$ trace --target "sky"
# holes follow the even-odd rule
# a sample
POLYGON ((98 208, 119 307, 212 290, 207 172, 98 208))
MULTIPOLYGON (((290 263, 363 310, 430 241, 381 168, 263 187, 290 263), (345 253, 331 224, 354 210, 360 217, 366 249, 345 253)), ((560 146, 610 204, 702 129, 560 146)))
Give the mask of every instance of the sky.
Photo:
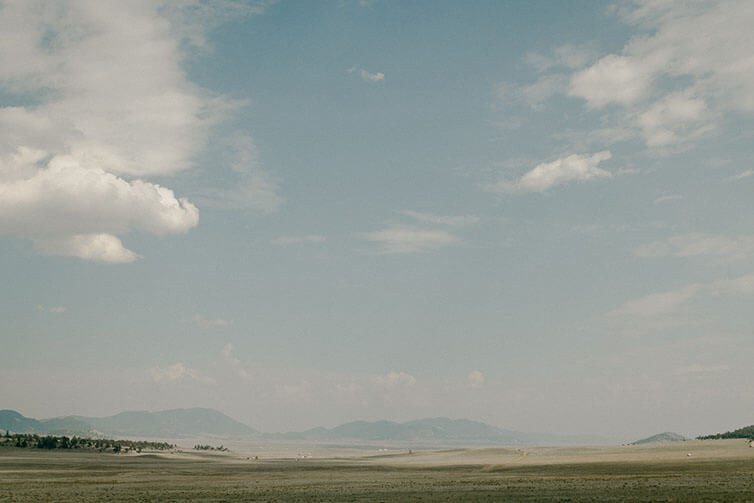
POLYGON ((702 2, 326 1, 40 1, 0 0, 0 406, 39 418, 73 414, 101 416, 127 411, 210 406, 267 433, 298 430, 362 419, 468 418, 515 430, 554 433, 592 433, 630 439, 669 430, 692 436, 752 424, 754 372, 754 141, 754 3, 735 1, 702 2))

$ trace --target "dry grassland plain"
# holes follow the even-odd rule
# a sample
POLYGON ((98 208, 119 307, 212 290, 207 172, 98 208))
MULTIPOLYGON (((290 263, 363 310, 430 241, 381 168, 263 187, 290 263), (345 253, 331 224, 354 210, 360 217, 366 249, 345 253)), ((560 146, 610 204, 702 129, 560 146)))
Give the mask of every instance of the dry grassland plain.
POLYGON ((217 454, 186 451, 170 454, 115 455, 87 452, 0 448, 0 502, 245 502, 252 501, 341 502, 403 502, 426 501, 455 502, 491 501, 646 502, 754 502, 754 452, 744 440, 688 441, 652 446, 458 449, 384 453, 368 451, 321 449, 307 459, 259 457, 239 452, 217 454))

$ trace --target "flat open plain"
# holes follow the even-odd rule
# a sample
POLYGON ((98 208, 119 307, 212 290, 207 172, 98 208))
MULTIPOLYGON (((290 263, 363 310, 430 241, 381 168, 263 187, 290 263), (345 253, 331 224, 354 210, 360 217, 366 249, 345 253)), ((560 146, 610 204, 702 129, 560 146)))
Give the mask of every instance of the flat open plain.
POLYGON ((122 502, 155 501, 163 502, 322 501, 365 501, 388 502, 430 501, 559 501, 580 502, 593 501, 754 502, 754 451, 745 440, 713 440, 642 446, 458 449, 380 454, 371 451, 318 449, 315 456, 307 459, 254 457, 238 452, 216 454, 187 451, 170 454, 117 455, 88 452, 0 448, 0 502, 122 502))

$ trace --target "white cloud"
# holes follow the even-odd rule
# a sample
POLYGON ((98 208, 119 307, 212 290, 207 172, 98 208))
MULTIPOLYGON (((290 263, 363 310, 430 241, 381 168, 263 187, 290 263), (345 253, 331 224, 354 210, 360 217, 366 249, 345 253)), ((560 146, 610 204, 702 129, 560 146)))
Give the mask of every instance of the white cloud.
POLYGON ((754 21, 754 4, 732 0, 717 2, 654 2, 639 0, 624 8, 612 10, 623 16, 623 21, 632 26, 637 32, 619 52, 598 57, 593 49, 568 46, 557 47, 551 54, 529 53, 524 60, 539 72, 537 79, 528 85, 499 84, 497 97, 505 103, 523 102, 538 110, 552 95, 561 94, 585 100, 587 108, 601 111, 598 128, 591 131, 560 132, 555 137, 571 136, 571 150, 586 150, 595 142, 604 147, 638 137, 658 152, 673 152, 672 147, 689 147, 692 141, 720 131, 726 113, 754 113, 754 57, 749 49, 752 38, 750 27, 754 21))
POLYGON ((222 24, 250 16, 263 14, 279 0, 216 0, 209 2, 202 0, 183 0, 176 2, 161 2, 160 11, 166 14, 169 19, 174 20, 172 28, 183 41, 199 51, 207 52, 210 47, 207 37, 208 33, 222 24))
POLYGON ((498 192, 543 192, 552 187, 576 181, 587 181, 599 178, 609 178, 613 176, 610 172, 597 167, 601 162, 611 158, 611 153, 607 150, 590 155, 582 155, 574 154, 546 163, 542 163, 523 175, 517 182, 502 181, 496 184, 485 187, 487 191, 498 192))
POLYGON ((467 377, 467 385, 469 388, 476 389, 483 387, 485 383, 485 378, 483 374, 479 370, 471 371, 467 377))
POLYGON ((479 217, 470 215, 460 216, 445 216, 428 213, 409 210, 404 210, 401 213, 414 219, 422 223, 446 225, 451 226, 460 226, 471 225, 479 222, 479 217))
POLYGON ((372 379, 372 382, 389 389, 404 388, 411 388, 416 384, 416 380, 414 376, 402 371, 398 372, 392 371, 386 374, 377 376, 372 379))
POLYGON ((361 69, 359 73, 362 79, 366 81, 372 82, 376 82, 383 81, 385 77, 384 73, 380 72, 375 73, 371 73, 363 69, 361 69))
POLYGON ((736 238, 720 235, 713 235, 701 233, 689 233, 669 237, 665 240, 644 244, 635 249, 635 254, 640 257, 647 258, 676 257, 683 258, 705 256, 725 261, 742 259, 754 254, 754 237, 740 237, 736 238))
POLYGON ((754 5, 748 2, 726 1, 710 3, 698 2, 652 2, 640 1, 626 11, 625 20, 640 30, 622 50, 620 54, 610 54, 571 76, 569 95, 586 99, 589 108, 598 108, 613 104, 624 106, 627 113, 618 117, 621 122, 633 122, 640 130, 649 147, 665 146, 695 138, 715 130, 718 117, 725 111, 754 111, 754 57, 749 49, 751 39, 751 26, 754 21, 754 5))
POLYGON ((150 368, 150 374, 154 382, 159 383, 168 383, 181 381, 188 379, 206 384, 212 384, 215 382, 212 378, 204 376, 193 370, 185 366, 183 363, 178 362, 165 368, 157 367, 150 368))
POLYGON ((706 89, 710 96, 722 99, 726 106, 754 110, 754 98, 751 93, 754 82, 754 59, 746 41, 751 41, 751 24, 754 19, 754 4, 729 0, 715 3, 692 2, 674 3, 660 3, 644 2, 640 7, 629 14, 629 20, 646 29, 654 31, 653 35, 644 38, 638 37, 623 50, 642 58, 653 57, 657 54, 666 53, 669 64, 656 70, 674 76, 688 76, 697 79, 698 86, 706 89))
POLYGON ((97 168, 84 168, 71 156, 55 156, 42 168, 25 178, 0 179, 0 232, 16 234, 34 240, 37 249, 48 254, 76 256, 83 259, 107 262, 130 262, 138 258, 137 254, 126 249, 115 235, 135 230, 161 235, 185 232, 198 223, 198 209, 184 198, 177 199, 172 191, 158 185, 138 180, 130 182, 97 168))
POLYGON ((129 263, 137 260, 141 256, 125 248, 118 237, 108 234, 86 234, 56 237, 35 238, 35 249, 46 255, 58 255, 76 257, 84 260, 108 263, 129 263))
POLYGON ((663 146, 695 138, 708 131, 710 127, 707 106, 703 99, 696 97, 689 89, 681 92, 672 93, 654 103, 645 111, 638 115, 637 124, 641 129, 648 146, 663 146))
MULTIPOLYGON (((140 256, 124 247, 119 237, 133 230, 161 236, 185 232, 198 224, 198 210, 192 203, 159 185, 142 180, 146 177, 174 175, 192 167, 197 154, 204 149, 211 128, 231 104, 221 97, 215 97, 188 81, 181 64, 186 55, 181 21, 166 19, 162 14, 183 12, 183 22, 203 12, 203 5, 196 2, 163 8, 159 3, 144 1, 127 2, 105 1, 57 2, 32 1, 3 3, 0 7, 0 91, 25 96, 28 105, 0 107, 0 130, 9 132, 0 136, 0 232, 30 238, 41 253, 72 256, 87 260, 115 263, 133 262, 140 256)), ((271 195, 277 185, 256 170, 243 185, 238 199, 261 201, 262 206, 273 207, 279 202, 271 195)), ((200 26, 191 26, 197 43, 200 26)))
POLYGON ((386 254, 401 253, 411 253, 424 252, 441 247, 456 243, 459 241, 457 237, 445 231, 439 230, 420 229, 411 227, 395 225, 380 231, 361 234, 361 238, 381 244, 381 252, 386 254))
MULTIPOLYGON (((175 173, 190 167, 192 158, 203 146, 205 102, 202 92, 187 81, 180 65, 181 55, 169 22, 160 16, 153 2, 63 2, 50 3, 30 1, 4 4, 0 19, 0 80, 11 93, 50 90, 41 103, 21 109, 26 118, 6 142, 41 149, 57 155, 62 147, 83 168, 101 168, 113 173, 139 176, 175 173)), ((7 153, 7 143, 2 150, 7 153)))
POLYGON ((37 231, 47 236, 99 233, 109 230, 116 233, 125 233, 132 228, 156 235, 184 232, 195 226, 198 220, 198 209, 187 200, 176 198, 172 191, 158 185, 137 180, 130 182, 97 168, 87 169, 80 166, 72 157, 56 156, 42 169, 35 171, 34 176, 19 180, 6 180, 0 187, 0 225, 5 231, 33 235, 37 231))
POLYGON ((364 69, 358 68, 357 66, 353 66, 347 69, 347 73, 352 73, 357 72, 362 79, 367 82, 377 82, 384 81, 385 77, 384 73, 380 72, 373 73, 368 71, 364 69))
POLYGON ((311 234, 313 235, 295 236, 284 236, 271 240, 270 243, 272 244, 284 246, 290 245, 310 243, 320 243, 326 241, 326 239, 323 235, 311 234))
POLYGON ((611 55, 604 57, 590 67, 574 74, 571 78, 569 92, 571 96, 584 98, 590 107, 601 107, 613 103, 628 105, 635 103, 646 95, 657 67, 665 63, 660 57, 647 61, 630 57, 611 55))

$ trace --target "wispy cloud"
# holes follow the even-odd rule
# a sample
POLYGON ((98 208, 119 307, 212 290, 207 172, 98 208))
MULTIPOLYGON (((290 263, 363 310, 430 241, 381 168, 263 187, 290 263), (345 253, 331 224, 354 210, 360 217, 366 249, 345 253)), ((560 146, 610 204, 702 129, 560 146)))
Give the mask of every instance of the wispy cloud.
POLYGON ((638 116, 637 124, 641 130, 647 145, 651 147, 664 146, 694 139, 711 130, 715 126, 709 122, 708 105, 692 90, 685 90, 670 94, 651 105, 638 116))
POLYGON ((261 166, 260 155, 255 140, 247 132, 238 131, 232 135, 217 142, 217 146, 220 150, 218 154, 221 164, 228 167, 233 186, 229 188, 206 188, 197 195, 196 200, 204 206, 227 209, 240 209, 251 208, 267 213, 275 212, 285 203, 285 199, 280 193, 280 180, 261 166))
POLYGON ((173 28, 178 32, 182 40, 200 52, 205 53, 212 49, 212 44, 208 40, 208 34, 222 24, 235 21, 242 18, 264 14, 280 0, 221 0, 210 2, 191 0, 176 2, 166 2, 162 4, 160 10, 166 13, 170 19, 175 20, 173 28))
POLYGON ((187 379, 206 384, 214 384, 215 380, 210 377, 201 375, 200 373, 187 367, 181 361, 164 368, 158 367, 150 368, 150 374, 154 382, 159 383, 169 383, 182 381, 187 379))
POLYGON ((404 389, 413 387, 416 383, 416 378, 412 375, 402 371, 398 372, 392 371, 383 375, 379 375, 372 378, 372 382, 389 389, 401 388, 404 389))
POLYGON ((540 73, 554 69, 565 69, 576 70, 581 68, 598 58, 598 51, 593 47, 585 45, 578 46, 567 44, 555 48, 550 55, 534 52, 527 53, 525 57, 525 62, 534 68, 540 73))
POLYGON ((754 169, 749 169, 734 175, 725 178, 725 181, 736 181, 744 179, 750 177, 754 174, 754 169))
POLYGON ((680 258, 699 257, 709 257, 723 262, 742 259, 754 254, 754 237, 749 236, 739 237, 730 237, 722 235, 715 235, 700 233, 689 233, 672 236, 661 241, 644 244, 635 249, 635 254, 640 257, 649 258, 676 257, 680 258))
POLYGON ((404 210, 401 213, 414 219, 421 223, 430 224, 435 224, 451 226, 460 226, 471 225, 479 222, 479 217, 470 215, 456 216, 446 216, 430 213, 420 212, 409 210, 404 210))
POLYGON ((653 293, 637 299, 626 302, 618 308, 608 313, 608 316, 633 317, 651 317, 671 313, 702 290, 703 285, 699 284, 691 284, 678 289, 664 292, 653 293))
POLYGON ((544 103, 553 96, 567 93, 569 86, 569 76, 567 72, 580 69, 597 59, 598 54, 594 47, 583 46, 563 45, 554 49, 549 55, 537 52, 529 52, 525 57, 525 62, 543 74, 533 83, 519 86, 508 83, 500 83, 497 87, 497 97, 505 105, 523 103, 536 110, 542 108, 544 103))
POLYGON ((191 322, 196 326, 203 329, 211 329, 227 327, 232 325, 232 321, 221 318, 208 319, 203 317, 199 315, 192 316, 191 322))
POLYGON ((324 236, 316 234, 310 234, 312 235, 296 236, 284 236, 276 238, 270 241, 271 244, 283 246, 311 243, 321 243, 327 240, 324 236))
POLYGON ((696 283, 685 285, 677 289, 663 292, 653 293, 637 299, 628 301, 616 309, 607 313, 609 317, 630 317, 646 318, 657 317, 673 313, 690 300, 702 294, 709 296, 721 296, 725 295, 742 296, 754 295, 754 274, 748 274, 734 278, 718 280, 706 283, 696 283))
POLYGON ((724 279, 713 282, 708 285, 708 289, 710 293, 716 296, 725 295, 750 295, 754 294, 754 273, 731 279, 724 279))
POLYGON ((517 180, 513 182, 503 180, 493 185, 488 185, 484 187, 486 191, 511 193, 520 192, 543 192, 553 187, 573 182, 582 182, 602 178, 609 178, 613 176, 610 172, 598 167, 600 163, 611 158, 611 153, 607 151, 602 151, 591 155, 586 154, 582 155, 575 154, 560 158, 554 161, 540 164, 517 180))
POLYGON ((485 377, 482 372, 477 370, 473 370, 475 371, 470 372, 467 378, 467 387, 473 389, 478 389, 483 387, 485 383, 485 377))
POLYGON ((236 366, 240 364, 240 360, 233 355, 233 346, 231 343, 227 343, 221 350, 220 353, 226 362, 233 366, 236 366))
POLYGON ((239 359, 233 354, 234 348, 231 343, 228 343, 221 349, 220 354, 225 364, 226 365, 235 372, 235 374, 244 379, 249 379, 252 377, 250 372, 245 369, 239 359))
POLYGON ((697 376, 711 374, 716 374, 730 371, 729 365, 704 365, 695 363, 688 365, 680 366, 673 369, 672 374, 678 376, 692 375, 697 376))
POLYGON ((568 80, 566 76, 561 74, 551 74, 542 76, 537 80, 530 84, 519 86, 511 84, 506 82, 498 84, 496 91, 498 101, 505 107, 509 107, 513 105, 524 104, 536 110, 541 109, 547 100, 556 95, 565 93, 568 85, 568 80))
POLYGON ((37 305, 36 306, 36 310, 40 312, 47 312, 55 314, 61 314, 67 311, 67 308, 63 306, 55 306, 47 308, 44 306, 39 304, 37 305))
POLYGON ((412 227, 395 225, 380 231, 361 234, 361 238, 381 244, 381 253, 390 254, 424 252, 459 242, 458 238, 446 231, 440 230, 421 229, 412 227))
POLYGON ((664 195, 659 197, 654 200, 654 203, 657 204, 673 201, 679 200, 683 199, 683 196, 675 194, 667 194, 669 195, 664 195))
POLYGON ((312 403, 314 399, 314 393, 312 389, 312 384, 306 380, 301 380, 294 384, 287 383, 275 385, 276 393, 283 401, 291 403, 312 403))

